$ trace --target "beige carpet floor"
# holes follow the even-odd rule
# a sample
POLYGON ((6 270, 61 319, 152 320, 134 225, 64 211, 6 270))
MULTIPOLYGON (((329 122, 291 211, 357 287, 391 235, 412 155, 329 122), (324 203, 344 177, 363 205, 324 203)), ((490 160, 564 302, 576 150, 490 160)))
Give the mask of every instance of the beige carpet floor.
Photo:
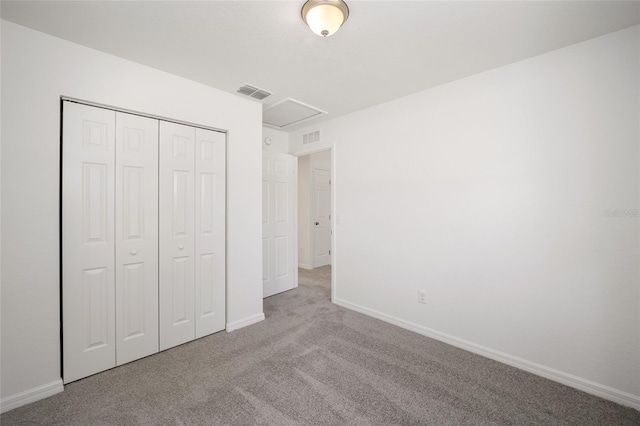
POLYGON ((354 425, 640 425, 640 412, 610 402, 339 307, 330 303, 329 266, 312 271, 300 270, 300 288, 265 299, 264 308, 267 319, 261 323, 230 333, 222 332, 67 385, 63 393, 8 412, 0 417, 1 425, 354 425))

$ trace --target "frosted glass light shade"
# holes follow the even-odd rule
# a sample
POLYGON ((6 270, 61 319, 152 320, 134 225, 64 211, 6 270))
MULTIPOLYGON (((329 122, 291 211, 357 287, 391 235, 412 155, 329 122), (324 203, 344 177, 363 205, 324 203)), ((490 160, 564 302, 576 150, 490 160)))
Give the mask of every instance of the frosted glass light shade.
POLYGON ((302 14, 303 19, 314 33, 324 37, 334 34, 348 18, 349 12, 347 5, 341 0, 309 0, 303 5, 302 14))

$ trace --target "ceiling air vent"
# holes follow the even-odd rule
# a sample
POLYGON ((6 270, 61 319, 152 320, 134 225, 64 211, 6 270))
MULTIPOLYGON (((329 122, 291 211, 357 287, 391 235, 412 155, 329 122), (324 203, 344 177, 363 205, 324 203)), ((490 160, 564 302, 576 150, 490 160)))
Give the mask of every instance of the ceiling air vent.
POLYGON ((247 84, 246 84, 236 90, 239 93, 260 100, 262 100, 271 95, 271 93, 266 91, 247 84))
POLYGON ((320 141, 321 137, 320 136, 320 130, 316 130, 302 135, 303 144, 315 143, 320 141))

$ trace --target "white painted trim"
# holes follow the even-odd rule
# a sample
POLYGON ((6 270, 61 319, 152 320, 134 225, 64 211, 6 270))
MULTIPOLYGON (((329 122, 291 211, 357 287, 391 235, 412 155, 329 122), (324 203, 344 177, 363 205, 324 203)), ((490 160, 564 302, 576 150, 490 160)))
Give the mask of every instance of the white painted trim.
POLYGON ((298 263, 298 267, 304 269, 308 270, 312 270, 315 268, 311 265, 306 264, 298 263))
MULTIPOLYGON (((294 180, 295 190, 294 188, 295 201, 294 205, 295 209, 293 220, 295 225, 294 228, 293 245, 294 243, 294 258, 293 265, 299 265, 299 198, 298 200, 299 188, 298 186, 299 182, 299 157, 293 156, 295 158, 294 167, 294 180)), ((294 288, 297 288, 299 284, 299 275, 298 268, 294 266, 294 270, 292 272, 294 276, 294 288)))
POLYGON ((336 143, 334 142, 331 147, 331 179, 332 184, 331 189, 331 222, 332 236, 331 243, 332 247, 331 268, 331 300, 334 304, 336 299, 337 279, 336 268, 337 262, 337 255, 336 247, 337 235, 339 232, 336 225, 336 214, 337 210, 336 203, 337 196, 336 161, 337 156, 336 147, 336 143))
POLYGON ((131 110, 114 106, 108 105, 71 97, 69 96, 60 96, 61 100, 95 107, 128 114, 140 116, 173 123, 185 125, 191 127, 199 128, 218 132, 228 134, 227 130, 217 128, 170 118, 138 111, 131 110))
POLYGON ((351 310, 373 317, 400 327, 434 339, 468 351, 523 370, 566 385, 585 392, 640 411, 640 396, 616 389, 561 371, 514 356, 449 335, 369 308, 333 297, 333 303, 351 310))
POLYGON ((63 392, 64 388, 62 379, 60 379, 7 397, 0 402, 0 412, 4 413, 14 409, 28 404, 48 397, 58 393, 63 392))
POLYGON ((260 313, 237 321, 231 322, 226 324, 226 331, 231 332, 245 327, 262 321, 265 319, 264 313, 260 313))

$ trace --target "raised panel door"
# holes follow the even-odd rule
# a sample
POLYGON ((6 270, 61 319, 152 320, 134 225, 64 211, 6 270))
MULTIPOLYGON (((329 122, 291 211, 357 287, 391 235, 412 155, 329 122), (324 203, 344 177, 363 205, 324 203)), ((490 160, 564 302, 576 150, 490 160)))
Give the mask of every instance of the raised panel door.
POLYGON ((114 249, 114 208, 115 112, 65 101, 63 106, 62 187, 62 207, 64 211, 62 225, 62 274, 63 380, 67 383, 116 366, 116 350, 114 312, 114 249))
POLYGON ((225 202, 226 174, 225 170, 226 158, 226 137, 224 133, 197 128, 195 132, 195 273, 195 337, 198 338, 224 329, 226 320, 225 311, 225 290, 226 286, 225 259, 225 224, 226 207, 225 202))
POLYGON ((297 287, 298 282, 297 265, 297 232, 296 223, 297 205, 296 201, 297 185, 297 157, 285 154, 279 154, 268 151, 263 151, 263 285, 263 296, 267 297, 297 287))
POLYGON ((170 122, 160 121, 159 204, 159 287, 160 351, 195 339, 195 157, 195 128, 170 122))
POLYGON ((158 332, 158 131, 159 121, 154 119, 118 112, 116 116, 116 199, 115 203, 116 279, 116 360, 117 366, 159 351, 158 332))
POLYGON ((331 255, 330 251, 332 238, 331 231, 330 211, 331 209, 331 190, 330 179, 331 173, 328 168, 314 167, 312 172, 313 182, 313 223, 314 267, 318 267, 327 265, 331 263, 331 255))

